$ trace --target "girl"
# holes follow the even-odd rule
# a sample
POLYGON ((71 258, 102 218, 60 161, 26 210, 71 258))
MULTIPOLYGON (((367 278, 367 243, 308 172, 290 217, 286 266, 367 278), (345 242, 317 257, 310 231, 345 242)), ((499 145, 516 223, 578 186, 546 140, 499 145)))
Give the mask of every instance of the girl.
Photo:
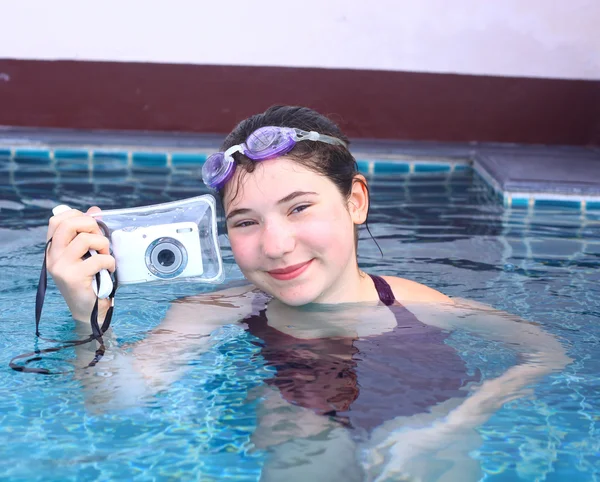
MULTIPOLYGON (((279 106, 241 122, 225 140, 221 152, 209 157, 203 168, 203 179, 222 199, 233 256, 250 285, 175 301, 160 326, 128 353, 118 351, 112 362, 124 377, 126 364, 142 375, 145 390, 163 390, 180 375, 186 361, 197 355, 197 347, 210 347, 210 334, 223 325, 237 323, 259 339, 264 362, 273 367, 273 375, 260 393, 259 424, 254 437, 255 446, 269 449, 272 455, 263 472, 263 480, 392 480, 405 474, 419 477, 467 480, 478 477, 477 467, 463 453, 477 443, 473 429, 508 401, 522 395, 523 388, 545 374, 562 369, 569 360, 558 342, 535 325, 489 308, 449 297, 424 285, 399 277, 371 275, 360 270, 357 260, 357 228, 368 220, 369 193, 365 177, 359 174, 346 137, 331 120, 307 108, 279 106), (521 362, 496 379, 485 381, 469 395, 469 383, 481 381, 479 375, 468 374, 460 355, 443 340, 457 327, 494 340, 509 343, 521 353, 521 362), (436 453, 436 460, 451 459, 451 465, 424 463, 428 453, 436 453)), ((108 252, 108 243, 93 218, 75 210, 51 218, 47 235, 53 239, 48 252, 48 268, 76 320, 88 321, 96 299, 91 288, 92 278, 102 267, 114 272, 115 262, 108 252), (81 260, 90 248, 100 255, 81 260)), ((108 309, 108 300, 101 300, 99 322, 108 309)))

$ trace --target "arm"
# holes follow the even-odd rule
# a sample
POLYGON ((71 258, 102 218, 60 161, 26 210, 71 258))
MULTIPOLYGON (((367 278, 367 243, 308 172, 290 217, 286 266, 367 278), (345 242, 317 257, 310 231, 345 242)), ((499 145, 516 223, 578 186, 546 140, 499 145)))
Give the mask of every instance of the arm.
MULTIPOLYGON (((118 346, 111 329, 105 334, 106 354, 94 368, 77 372, 86 390, 86 400, 88 405, 100 410, 119 408, 140 404, 140 400, 167 388, 174 382, 183 376, 190 367, 190 362, 198 358, 199 354, 210 349, 214 341, 210 335, 220 327, 238 322, 252 312, 252 299, 259 295, 253 286, 249 285, 195 296, 175 301, 171 306, 163 321, 142 340, 129 345, 118 346)), ((85 366, 93 356, 93 347, 89 345, 77 347, 76 365, 85 366)), ((79 322, 78 328, 89 332, 89 326, 79 322)))
POLYGON ((423 321, 446 330, 462 329, 490 340, 502 342, 520 353, 522 362, 510 368, 499 377, 486 381, 464 402, 449 414, 448 418, 438 425, 438 429, 455 430, 462 428, 473 428, 485 422, 492 414, 506 403, 522 396, 529 392, 524 388, 535 383, 544 376, 561 370, 572 361, 567 355, 565 349, 556 337, 544 330, 537 324, 477 302, 461 299, 438 305, 434 310, 431 305, 411 303, 407 307, 423 321))
POLYGON ((490 340, 505 343, 525 356, 526 362, 537 366, 541 374, 563 369, 571 361, 560 342, 552 335, 542 329, 539 325, 481 303, 459 298, 452 299, 433 289, 410 280, 392 277, 385 277, 391 286, 397 299, 420 320, 425 323, 449 331, 461 329, 490 340))
POLYGON ((458 298, 440 306, 438 315, 434 317, 428 315, 427 322, 447 330, 461 329, 493 341, 499 341, 509 346, 521 354, 526 365, 536 369, 540 376, 561 370, 572 361, 566 354, 566 350, 556 337, 545 330, 538 324, 478 302, 458 298))
POLYGON ((212 343, 209 335, 222 326, 238 322, 248 316, 252 311, 252 300, 258 295, 254 286, 248 285, 195 296, 174 301, 161 324, 149 333, 145 339, 131 346, 131 356, 135 370, 142 375, 149 385, 156 387, 165 387, 180 377, 186 369, 187 362, 197 357, 199 349, 208 350, 212 343))
POLYGON ((374 451, 393 455, 383 469, 378 480, 406 473, 419 465, 414 462, 426 453, 436 453, 449 447, 459 447, 474 429, 484 423, 506 403, 531 393, 527 387, 535 383, 544 376, 561 370, 571 361, 560 342, 552 335, 542 329, 539 325, 482 304, 462 299, 450 299, 430 288, 423 287, 422 296, 415 292, 401 300, 406 307, 424 322, 446 330, 463 329, 487 339, 505 343, 519 352, 524 362, 510 368, 499 377, 485 381, 465 400, 444 417, 426 425, 412 426, 408 420, 399 431, 393 432, 374 451))

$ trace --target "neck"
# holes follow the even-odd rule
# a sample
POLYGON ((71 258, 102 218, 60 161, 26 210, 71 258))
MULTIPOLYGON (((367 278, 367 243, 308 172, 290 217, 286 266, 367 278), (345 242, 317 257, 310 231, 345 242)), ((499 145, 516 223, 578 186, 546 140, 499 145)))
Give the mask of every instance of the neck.
POLYGON ((357 263, 349 263, 347 268, 341 272, 336 282, 328 292, 324 293, 313 302, 319 304, 334 304, 379 301, 379 297, 375 288, 372 280, 369 275, 359 269, 357 263))

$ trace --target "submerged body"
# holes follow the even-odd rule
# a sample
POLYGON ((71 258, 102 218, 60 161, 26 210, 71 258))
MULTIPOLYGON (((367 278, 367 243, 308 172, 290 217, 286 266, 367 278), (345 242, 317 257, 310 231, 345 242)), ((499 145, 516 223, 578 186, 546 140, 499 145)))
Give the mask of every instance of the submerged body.
POLYGON ((396 300, 389 284, 381 277, 370 275, 377 289, 381 301, 394 316, 395 324, 390 331, 358 338, 343 336, 302 339, 269 326, 266 306, 258 314, 243 319, 250 333, 260 339, 261 354, 267 365, 275 369, 274 377, 265 382, 277 388, 285 400, 292 404, 313 410, 317 414, 329 416, 346 426, 368 432, 387 421, 396 417, 428 412, 432 406, 450 399, 466 397, 466 383, 480 380, 480 376, 470 376, 463 361, 455 350, 444 342, 449 334, 437 327, 425 324, 396 300))

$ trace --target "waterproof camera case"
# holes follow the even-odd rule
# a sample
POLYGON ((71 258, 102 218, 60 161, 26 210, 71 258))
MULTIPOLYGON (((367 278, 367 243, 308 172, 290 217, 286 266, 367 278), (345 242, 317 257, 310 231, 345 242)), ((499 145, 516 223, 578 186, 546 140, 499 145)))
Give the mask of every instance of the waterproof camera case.
POLYGON ((223 281, 223 269, 218 240, 216 212, 216 202, 213 196, 208 194, 192 198, 156 205, 124 209, 110 210, 92 214, 110 241, 110 249, 116 261, 116 275, 119 285, 176 280, 185 280, 203 283, 219 283, 223 281))

